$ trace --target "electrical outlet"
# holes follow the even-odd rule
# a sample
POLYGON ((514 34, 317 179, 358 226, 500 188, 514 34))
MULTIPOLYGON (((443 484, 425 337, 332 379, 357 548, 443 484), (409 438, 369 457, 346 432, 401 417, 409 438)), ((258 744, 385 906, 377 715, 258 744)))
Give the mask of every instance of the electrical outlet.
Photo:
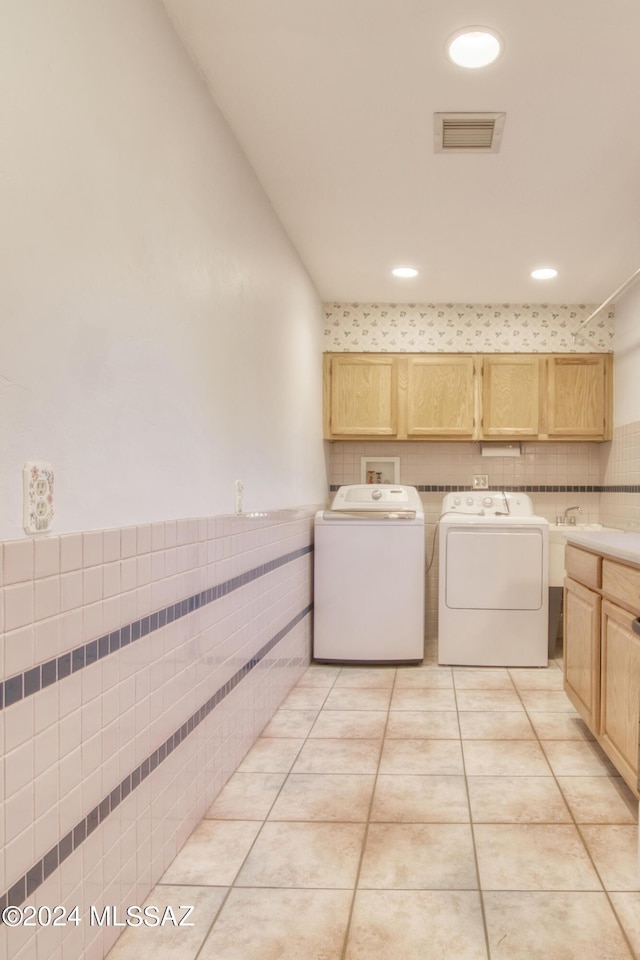
POLYGON ((237 480, 235 483, 235 510, 236 514, 241 514, 243 511, 243 494, 244 490, 242 481, 237 480))
POLYGON ((48 531, 51 527, 54 515, 53 504, 53 486, 54 476, 51 464, 39 462, 27 462, 23 468, 23 526, 26 534, 41 533, 48 531))
POLYGON ((473 475, 473 489, 480 490, 488 489, 488 475, 473 475))

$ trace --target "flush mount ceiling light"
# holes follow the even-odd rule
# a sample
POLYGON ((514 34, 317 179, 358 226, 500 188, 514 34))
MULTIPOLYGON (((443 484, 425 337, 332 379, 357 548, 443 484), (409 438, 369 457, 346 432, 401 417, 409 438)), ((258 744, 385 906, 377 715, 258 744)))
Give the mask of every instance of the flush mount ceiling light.
POLYGON ((392 270, 392 274, 397 277, 404 278, 410 278, 414 277, 418 275, 418 270, 411 267, 405 266, 403 267, 397 267, 392 270))
POLYGON ((494 62, 500 55, 504 46, 502 39, 498 33, 491 28, 480 26, 468 26, 455 32, 447 41, 447 52, 449 57, 455 64, 467 68, 478 68, 486 66, 494 62))
POLYGON ((558 271, 556 269, 549 267, 534 269, 530 274, 532 278, 540 280, 546 280, 551 279, 557 276, 558 271))

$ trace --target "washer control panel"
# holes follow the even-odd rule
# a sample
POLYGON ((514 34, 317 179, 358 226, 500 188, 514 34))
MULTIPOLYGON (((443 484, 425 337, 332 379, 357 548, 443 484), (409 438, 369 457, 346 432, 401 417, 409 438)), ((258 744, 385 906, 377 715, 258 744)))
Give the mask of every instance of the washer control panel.
POLYGON ((342 510, 354 511, 363 510, 378 510, 383 511, 412 510, 423 513, 423 507, 419 492, 414 486, 384 484, 380 485, 362 484, 341 486, 336 493, 331 504, 331 511, 342 510))
POLYGON ((508 516, 512 517, 533 516, 534 512, 531 500, 526 494, 501 491, 472 491, 451 492, 445 496, 442 505, 442 514, 448 514, 455 513, 471 515, 492 516, 508 516))

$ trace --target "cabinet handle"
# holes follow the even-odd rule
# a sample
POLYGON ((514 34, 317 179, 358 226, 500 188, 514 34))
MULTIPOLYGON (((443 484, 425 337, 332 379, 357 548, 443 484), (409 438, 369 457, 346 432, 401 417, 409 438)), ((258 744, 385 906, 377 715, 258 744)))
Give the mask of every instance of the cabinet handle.
POLYGON ((632 629, 634 633, 640 635, 640 617, 634 619, 631 624, 632 629))

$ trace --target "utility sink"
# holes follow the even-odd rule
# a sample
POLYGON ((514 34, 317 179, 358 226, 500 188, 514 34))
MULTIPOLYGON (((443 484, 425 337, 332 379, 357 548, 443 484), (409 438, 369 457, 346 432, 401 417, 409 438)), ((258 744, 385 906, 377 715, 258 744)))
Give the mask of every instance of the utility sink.
POLYGON ((562 587, 565 575, 564 554, 567 536, 573 532, 586 531, 596 531, 609 529, 600 524, 579 524, 551 525, 549 535, 549 587, 562 587))

